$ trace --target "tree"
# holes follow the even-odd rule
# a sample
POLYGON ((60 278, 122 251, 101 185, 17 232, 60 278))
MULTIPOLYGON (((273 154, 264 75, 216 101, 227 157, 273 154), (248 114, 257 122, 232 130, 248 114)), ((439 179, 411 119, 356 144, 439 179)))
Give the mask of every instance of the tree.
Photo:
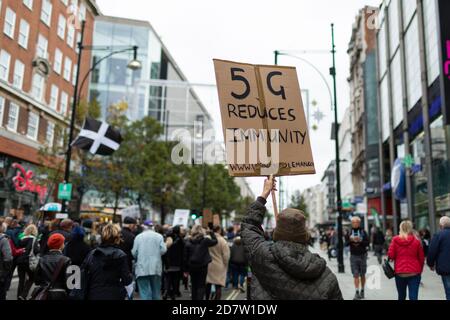
POLYGON ((309 215, 307 208, 307 206, 305 200, 303 196, 299 190, 296 190, 292 196, 291 195, 290 208, 301 210, 304 214, 307 219, 309 215))
POLYGON ((232 177, 229 176, 228 171, 224 166, 219 164, 213 165, 205 164, 201 166, 191 166, 188 180, 184 192, 191 209, 210 209, 215 213, 228 215, 238 207, 240 196, 240 189, 235 183, 232 177), (206 177, 205 189, 203 186, 203 180, 206 177))

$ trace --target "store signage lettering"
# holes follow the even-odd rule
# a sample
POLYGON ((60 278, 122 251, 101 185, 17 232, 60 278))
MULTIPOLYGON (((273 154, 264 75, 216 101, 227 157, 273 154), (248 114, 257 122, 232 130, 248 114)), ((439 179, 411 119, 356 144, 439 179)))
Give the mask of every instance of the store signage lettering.
POLYGON ((21 192, 27 191, 39 194, 40 200, 44 199, 47 192, 47 187, 34 184, 32 180, 34 173, 30 170, 26 171, 21 165, 17 163, 13 163, 12 166, 15 169, 17 169, 16 175, 12 178, 16 191, 21 192))
POLYGON ((444 72, 446 76, 450 79, 450 40, 447 40, 446 43, 446 59, 447 59, 444 65, 444 72))

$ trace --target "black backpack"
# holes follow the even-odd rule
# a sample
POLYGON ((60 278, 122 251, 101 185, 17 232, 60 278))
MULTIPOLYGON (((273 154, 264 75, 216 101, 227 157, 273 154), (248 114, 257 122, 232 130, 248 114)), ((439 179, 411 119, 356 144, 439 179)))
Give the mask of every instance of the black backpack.
POLYGON ((209 252, 206 248, 206 255, 209 257, 205 257, 205 249, 203 245, 202 246, 202 241, 198 241, 200 242, 194 244, 194 243, 191 242, 191 250, 189 258, 189 267, 194 268, 203 267, 205 264, 205 259, 206 261, 210 260, 209 253, 209 252))

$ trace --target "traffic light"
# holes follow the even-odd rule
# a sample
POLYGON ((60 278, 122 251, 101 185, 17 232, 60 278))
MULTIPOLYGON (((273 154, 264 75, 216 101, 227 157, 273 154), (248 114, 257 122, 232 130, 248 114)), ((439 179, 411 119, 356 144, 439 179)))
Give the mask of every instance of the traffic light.
POLYGON ((198 217, 198 211, 194 209, 195 210, 191 210, 191 218, 192 220, 196 220, 198 217))

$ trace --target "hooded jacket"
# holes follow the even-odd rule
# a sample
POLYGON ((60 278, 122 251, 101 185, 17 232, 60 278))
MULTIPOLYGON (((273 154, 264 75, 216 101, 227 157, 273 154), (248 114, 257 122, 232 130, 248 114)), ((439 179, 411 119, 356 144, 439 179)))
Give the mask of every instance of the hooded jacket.
POLYGON ((423 270, 424 262, 424 252, 420 241, 413 235, 409 235, 406 239, 399 236, 395 236, 392 241, 388 251, 388 257, 394 261, 394 270, 396 274, 409 274, 407 273, 416 274, 421 274, 423 270))
POLYGON ((108 246, 102 245, 90 252, 81 268, 87 270, 87 281, 88 285, 87 292, 87 300, 124 300, 126 296, 125 286, 128 286, 132 281, 132 276, 128 267, 127 258, 126 254, 121 250, 114 246, 108 246))
POLYGON ((265 212, 265 199, 260 197, 249 208, 246 216, 241 224, 242 238, 253 275, 251 287, 251 300, 312 300, 343 299, 336 277, 326 265, 326 261, 318 255, 311 253, 306 245, 287 241, 270 242, 265 240, 261 226, 265 212))

